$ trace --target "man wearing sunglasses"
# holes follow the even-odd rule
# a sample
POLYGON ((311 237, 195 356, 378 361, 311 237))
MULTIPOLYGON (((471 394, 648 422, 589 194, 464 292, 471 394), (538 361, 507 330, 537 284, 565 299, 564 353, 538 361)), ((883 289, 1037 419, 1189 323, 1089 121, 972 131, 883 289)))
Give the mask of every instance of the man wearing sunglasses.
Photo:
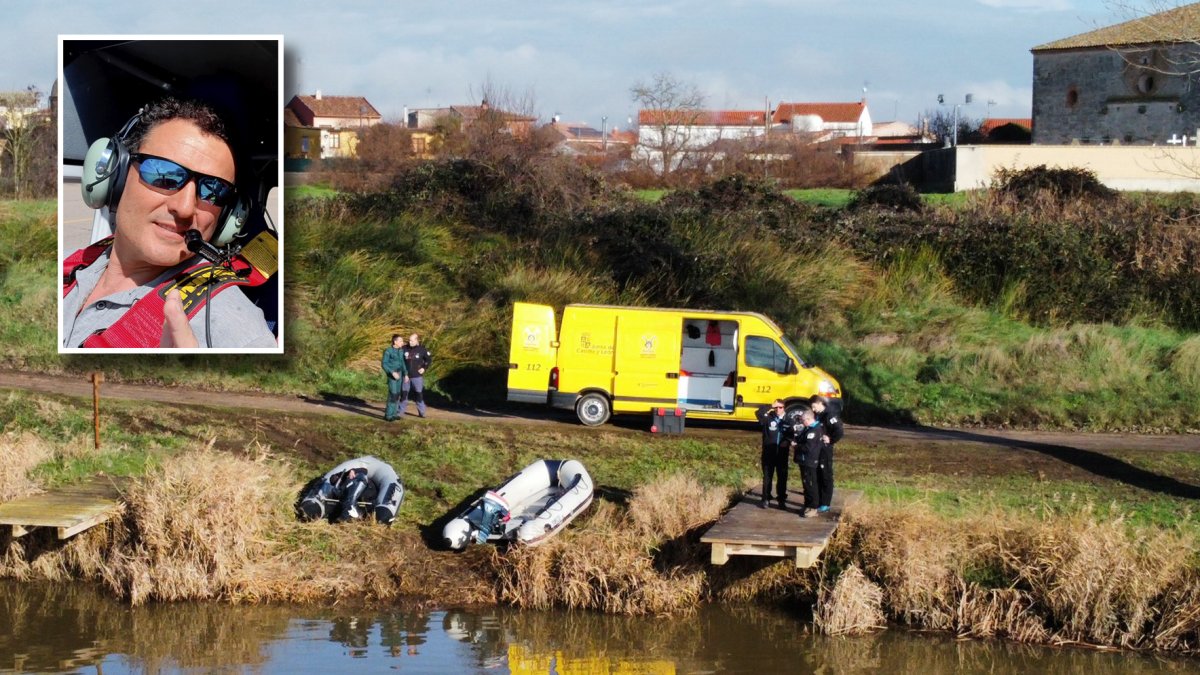
POLYGON ((222 348, 276 347, 275 339, 260 310, 236 286, 200 297, 206 306, 188 319, 178 290, 167 290, 183 273, 201 262, 188 248, 185 233, 194 229, 206 243, 225 219, 236 194, 237 165, 226 125, 208 105, 194 101, 166 99, 145 108, 122 139, 130 156, 122 187, 116 188, 113 237, 109 246, 90 263, 70 269, 70 283, 63 300, 65 347, 91 346, 86 341, 121 324, 121 332, 145 338, 146 346, 196 347, 202 344, 222 348), (128 312, 137 302, 157 290, 162 290, 161 310, 128 312))
POLYGON ((789 455, 793 437, 793 424, 786 418, 784 401, 776 399, 769 408, 765 407, 758 410, 757 415, 762 427, 762 448, 761 461, 763 480, 760 508, 767 508, 772 492, 773 476, 775 480, 775 498, 780 509, 786 508, 789 455))

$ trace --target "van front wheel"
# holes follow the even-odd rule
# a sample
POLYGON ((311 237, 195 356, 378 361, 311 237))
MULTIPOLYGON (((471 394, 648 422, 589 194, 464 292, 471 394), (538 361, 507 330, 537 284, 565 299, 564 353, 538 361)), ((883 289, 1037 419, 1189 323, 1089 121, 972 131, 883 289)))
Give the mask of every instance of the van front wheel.
POLYGON ((583 395, 576 404, 576 414, 581 423, 587 426, 598 426, 607 422, 611 414, 610 404, 606 396, 595 392, 583 395))

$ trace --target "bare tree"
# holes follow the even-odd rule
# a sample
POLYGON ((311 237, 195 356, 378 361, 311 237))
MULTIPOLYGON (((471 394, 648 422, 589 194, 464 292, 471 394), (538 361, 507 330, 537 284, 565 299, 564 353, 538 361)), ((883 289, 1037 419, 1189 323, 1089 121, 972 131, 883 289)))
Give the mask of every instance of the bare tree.
MULTIPOLYGON (((949 145, 954 136, 955 126, 955 117, 953 113, 943 108, 927 109, 922 115, 916 126, 921 129, 935 136, 938 142, 944 145, 949 145)), ((959 144, 978 143, 982 138, 981 129, 982 121, 973 119, 960 113, 957 120, 958 124, 957 139, 959 144)))
POLYGON ((657 73, 648 81, 638 81, 630 90, 632 99, 639 104, 639 146, 645 149, 646 159, 655 166, 661 157, 660 175, 666 177, 686 164, 688 152, 694 149, 699 139, 693 138, 692 129, 704 116, 705 97, 693 83, 685 82, 667 73, 657 73))
POLYGON ((23 91, 0 94, 0 140, 2 144, 2 157, 6 157, 11 176, 12 190, 14 196, 19 199, 34 196, 34 183, 38 182, 33 170, 37 164, 38 154, 53 154, 53 147, 46 148, 48 135, 45 131, 50 127, 49 113, 37 109, 41 94, 33 84, 23 91))

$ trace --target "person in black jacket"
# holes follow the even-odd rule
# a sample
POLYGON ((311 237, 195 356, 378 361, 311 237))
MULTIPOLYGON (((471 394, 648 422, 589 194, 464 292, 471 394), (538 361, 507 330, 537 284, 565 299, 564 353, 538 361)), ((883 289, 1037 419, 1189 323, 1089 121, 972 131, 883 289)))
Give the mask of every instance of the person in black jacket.
POLYGON ((399 408, 399 415, 404 417, 411 389, 411 397, 416 403, 418 414, 423 419, 426 415, 426 406, 423 398, 424 376, 431 363, 431 353, 420 343, 418 334, 414 333, 410 336, 408 346, 404 348, 404 357, 409 377, 403 382, 402 393, 399 408))
POLYGON ((794 445, 795 449, 794 459, 801 469, 804 494, 804 507, 801 512, 801 516, 807 518, 816 516, 823 496, 818 478, 818 470, 823 444, 824 431, 812 410, 805 409, 801 414, 800 423, 796 428, 794 445))
POLYGON ((828 400, 820 396, 816 396, 811 400, 810 404, 824 430, 823 443, 818 466, 818 478, 820 497, 819 512, 827 512, 830 507, 833 490, 833 466, 834 446, 844 436, 844 425, 837 411, 832 409, 828 400))
POLYGON ((760 508, 766 508, 770 500, 773 475, 776 479, 776 500, 780 509, 786 509, 788 469, 788 453, 792 439, 792 425, 785 415, 785 407, 782 400, 776 399, 770 408, 760 408, 756 413, 762 428, 762 447, 761 462, 763 478, 760 508))

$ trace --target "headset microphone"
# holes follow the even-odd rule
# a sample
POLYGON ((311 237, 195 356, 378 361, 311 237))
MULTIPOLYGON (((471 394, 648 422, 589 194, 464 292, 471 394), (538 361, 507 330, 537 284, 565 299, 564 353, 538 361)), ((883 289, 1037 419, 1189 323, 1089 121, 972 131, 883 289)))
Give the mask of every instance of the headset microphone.
POLYGON ((214 265, 221 265, 225 264, 225 257, 219 249, 204 240, 199 230, 195 229, 188 229, 184 234, 187 249, 191 252, 199 255, 214 265))

